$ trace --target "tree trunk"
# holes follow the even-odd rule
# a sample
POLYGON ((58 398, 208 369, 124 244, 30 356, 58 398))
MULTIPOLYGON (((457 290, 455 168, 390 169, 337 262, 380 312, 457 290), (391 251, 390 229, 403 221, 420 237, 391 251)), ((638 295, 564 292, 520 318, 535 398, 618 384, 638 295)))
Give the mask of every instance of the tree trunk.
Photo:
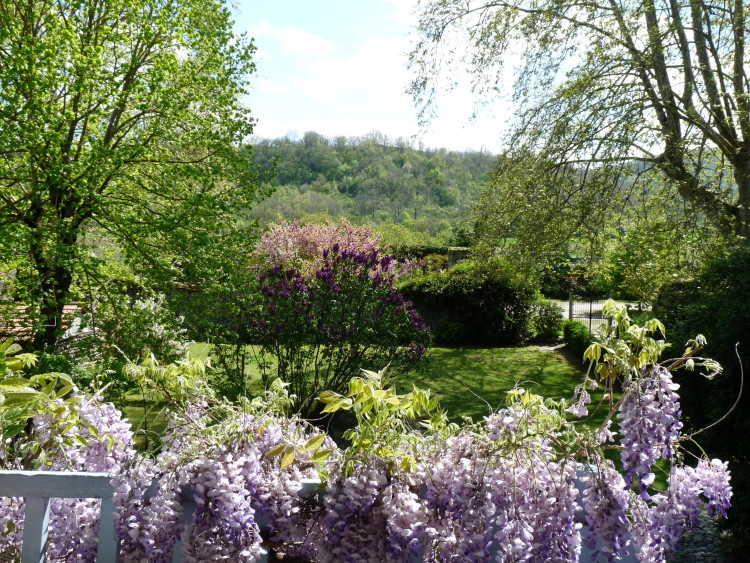
POLYGON ((33 304, 38 304, 39 314, 34 325, 35 331, 33 342, 34 350, 55 352, 57 340, 62 334, 62 316, 64 307, 69 299, 72 283, 78 234, 76 228, 65 229, 66 218, 59 222, 57 229, 50 229, 48 225, 43 224, 44 219, 40 218, 35 229, 31 232, 30 256, 38 276, 37 284, 32 291, 30 296, 33 304))
POLYGON ((63 334, 62 325, 64 307, 68 300, 73 277, 71 264, 54 266, 48 278, 42 280, 39 289, 41 294, 39 318, 39 327, 34 336, 33 345, 35 350, 51 352, 56 351, 57 339, 63 334))
POLYGON ((734 177, 737 185, 738 193, 738 201, 737 210, 735 218, 735 234, 744 238, 750 241, 750 150, 742 151, 749 154, 742 154, 735 165, 734 170, 734 177))

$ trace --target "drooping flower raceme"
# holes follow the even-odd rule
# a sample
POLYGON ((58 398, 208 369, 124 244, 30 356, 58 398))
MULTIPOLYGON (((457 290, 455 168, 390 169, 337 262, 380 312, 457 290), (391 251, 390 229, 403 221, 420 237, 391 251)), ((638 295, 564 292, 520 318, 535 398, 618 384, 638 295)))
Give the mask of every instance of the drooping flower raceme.
POLYGON ((647 490, 656 478, 651 468, 657 459, 671 459, 673 452, 673 445, 679 438, 679 432, 682 427, 679 397, 675 391, 680 386, 672 382, 671 374, 667 369, 657 366, 639 378, 631 378, 624 386, 624 397, 619 411, 622 452, 622 459, 626 483, 629 487, 637 479, 642 496, 647 499, 647 490))
MULTIPOLYGON (((41 443, 57 444, 57 449, 49 451, 49 470, 85 471, 111 473, 121 466, 125 460, 133 451, 133 434, 128 423, 123 420, 120 412, 110 403, 104 403, 97 397, 81 397, 74 417, 70 412, 71 406, 60 399, 53 401, 56 414, 50 409, 34 417, 32 435, 41 443), (55 423, 57 419, 74 421, 67 425, 65 435, 69 438, 76 436, 76 440, 62 440, 62 436, 51 434, 59 431, 60 425, 55 423)), ((55 498, 50 503, 50 518, 48 548, 49 560, 93 560, 97 549, 101 501, 94 499, 67 499, 55 498)), ((13 553, 19 548, 24 524, 23 499, 4 499, 0 500, 0 530, 8 530, 8 523, 12 522, 10 534, 0 534, 0 553, 13 553)))
POLYGON ((588 548, 593 550, 596 557, 600 556, 611 562, 618 561, 624 555, 629 544, 629 521, 627 515, 629 495, 625 480, 616 470, 611 460, 605 460, 598 466, 586 471, 585 480, 587 485, 584 501, 585 515, 589 528, 588 548))

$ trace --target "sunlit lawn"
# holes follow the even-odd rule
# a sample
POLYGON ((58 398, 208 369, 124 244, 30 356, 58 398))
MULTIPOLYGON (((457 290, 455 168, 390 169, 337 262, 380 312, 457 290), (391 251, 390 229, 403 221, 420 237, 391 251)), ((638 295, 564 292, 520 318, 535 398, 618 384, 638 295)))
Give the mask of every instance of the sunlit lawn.
MULTIPOLYGON (((452 421, 460 421, 463 416, 470 416, 476 421, 504 405, 506 392, 517 385, 550 399, 572 398, 574 387, 580 383, 584 372, 581 364, 570 357, 561 348, 530 346, 509 348, 433 348, 430 353, 430 361, 424 369, 396 378, 397 387, 402 391, 408 390, 412 384, 430 389, 437 393, 441 404, 452 421)), ((600 401, 602 394, 591 394, 594 401, 600 401)), ((603 420, 604 412, 594 420, 603 420)))

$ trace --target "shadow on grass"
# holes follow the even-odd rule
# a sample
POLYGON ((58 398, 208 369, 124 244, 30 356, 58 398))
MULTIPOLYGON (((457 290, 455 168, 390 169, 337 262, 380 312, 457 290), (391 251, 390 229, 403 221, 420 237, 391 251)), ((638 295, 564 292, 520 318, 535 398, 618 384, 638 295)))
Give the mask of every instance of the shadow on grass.
POLYGON ((429 362, 422 369, 394 378, 398 389, 403 392, 411 388, 411 384, 430 389, 438 395, 441 404, 452 421, 459 422, 466 415, 476 421, 505 405, 506 392, 518 385, 547 398, 572 398, 575 386, 580 383, 585 372, 579 363, 558 348, 531 346, 514 348, 435 348, 431 350, 429 362))

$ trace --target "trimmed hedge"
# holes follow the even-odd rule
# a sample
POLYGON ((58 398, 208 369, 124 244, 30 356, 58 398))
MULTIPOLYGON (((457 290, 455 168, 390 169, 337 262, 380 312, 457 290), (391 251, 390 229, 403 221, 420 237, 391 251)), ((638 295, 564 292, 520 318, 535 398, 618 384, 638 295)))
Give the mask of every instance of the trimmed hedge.
POLYGON ((444 272, 432 272, 409 278, 399 285, 399 289, 407 299, 411 300, 420 314, 431 328, 436 342, 441 344, 460 345, 518 345, 530 336, 531 320, 537 295, 534 289, 498 261, 492 260, 483 262, 465 261, 444 272))
POLYGON ((563 338, 566 345, 570 352, 583 363, 583 355, 585 351, 595 340, 594 335, 583 324, 578 321, 570 320, 566 320, 563 324, 563 338))

